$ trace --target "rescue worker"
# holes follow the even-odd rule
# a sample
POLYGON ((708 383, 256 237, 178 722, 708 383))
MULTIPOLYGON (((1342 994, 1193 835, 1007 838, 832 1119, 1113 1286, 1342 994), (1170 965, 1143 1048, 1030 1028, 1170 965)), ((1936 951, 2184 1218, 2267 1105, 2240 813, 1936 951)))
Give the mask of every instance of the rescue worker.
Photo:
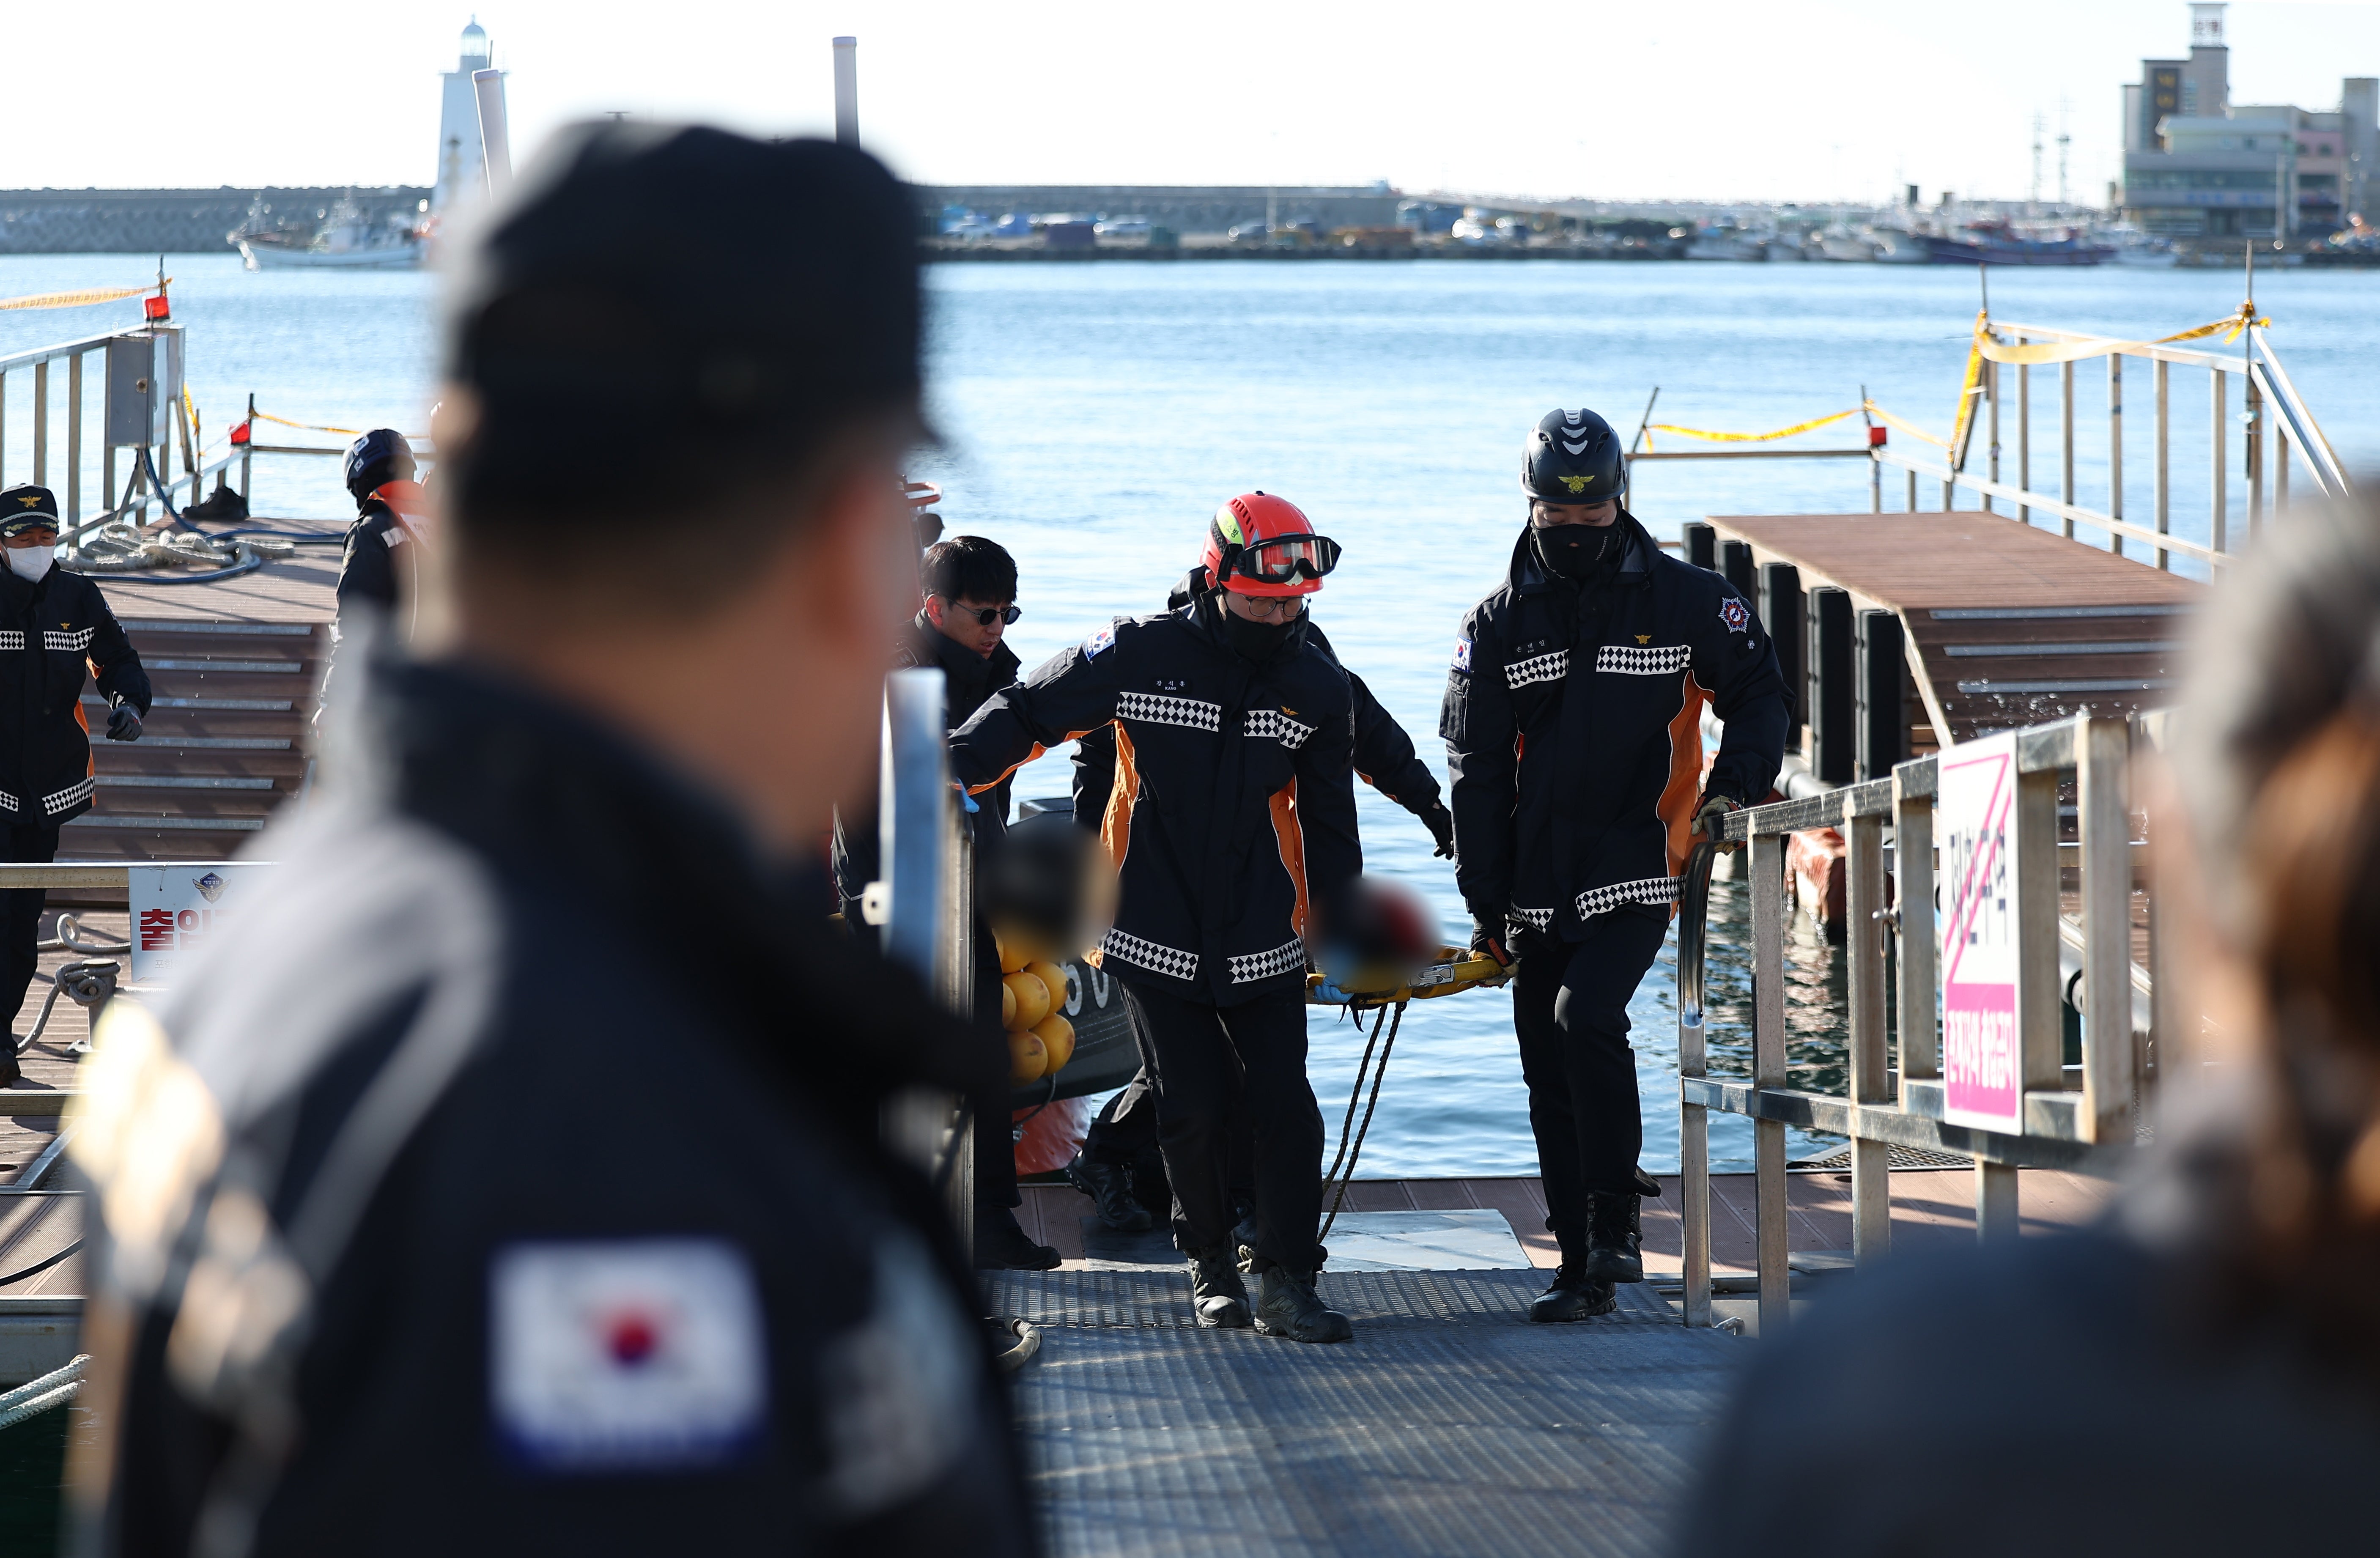
MULTIPOLYGON (((961 536, 929 545, 921 563, 922 604, 895 651, 896 665, 939 667, 945 673, 946 722, 961 724, 992 692, 1013 682, 1021 662, 1003 641, 1004 630, 1019 618, 1017 566, 1002 546, 983 537, 961 536)), ((978 1269, 1051 1270, 1062 1262, 1058 1249, 1034 1242, 1017 1223, 1018 1191, 1011 1122, 1008 1047, 1001 1024, 1001 974, 995 939, 979 916, 975 926, 975 1024, 984 1035, 991 1084, 968 1101, 975 1119, 973 1260, 978 1269)), ((880 869, 875 809, 868 806, 848 828, 837 821, 832 866, 847 927, 860 927, 859 900, 880 869)), ((978 798, 978 809, 971 817, 978 859, 1004 835, 1010 795, 1006 783, 978 798)))
MULTIPOLYGON (((115 741, 138 741, 152 701, 151 684, 136 652, 94 581, 57 567, 58 510, 50 489, 24 483, 0 493, 0 542, 9 566, 0 577, 0 662, 12 684, 0 711, 0 813, 5 813, 7 862, 43 863, 55 859, 62 825, 91 809, 95 786, 89 725, 81 702, 87 670, 108 706, 106 736, 115 741)), ((36 888, 4 892, 6 974, 0 995, 12 1024, 37 973, 39 930, 46 892, 36 888)), ((13 1085, 21 1075, 13 1041, 0 1062, 0 1085, 13 1085)))
POLYGON ((1126 992, 1145 1063, 1158 1080, 1160 1145, 1172 1194, 1174 1239, 1187 1260, 1198 1324, 1245 1328, 1252 1316, 1235 1258, 1228 1152, 1234 1090, 1241 1086, 1253 1134, 1258 1330, 1313 1343, 1348 1339, 1352 1327, 1317 1296, 1322 1123, 1305 1072, 1305 973, 1318 922, 1346 896, 1361 870, 1352 788, 1352 702, 1345 674, 1309 638, 1304 605, 1337 562, 1340 549, 1288 501, 1258 492, 1230 499, 1209 525, 1206 561, 1211 587, 1179 612, 1116 620, 992 698, 951 739, 954 773, 973 792, 989 792, 1039 752, 1113 723, 1118 761, 1102 836, 1120 874, 1116 921, 1094 956, 1126 992))
POLYGON ((1513 1015, 1560 1272, 1529 1317, 1543 1321, 1576 1320, 1614 1308, 1613 1284, 1642 1281, 1640 1198, 1658 1187, 1637 1169, 1641 1120, 1627 1004, 1660 948, 1694 834, 1770 787, 1781 759, 1788 707, 1774 650, 1755 615, 1720 575, 1667 556, 1623 505, 1628 470, 1621 442, 1600 415, 1583 409, 1549 412, 1525 444, 1520 481, 1530 510, 1502 584, 1463 619, 1441 712, 1456 828, 1458 885, 1475 920, 1472 947, 1506 965, 1518 954, 1513 1015), (1699 717, 1707 702, 1726 725, 1720 749, 1706 775, 1699 717))
POLYGON ((358 436, 344 456, 345 483, 358 509, 347 533, 335 595, 342 618, 355 603, 364 603, 399 619, 409 633, 420 593, 419 570, 422 529, 429 509, 423 488, 413 481, 417 467, 410 445, 401 433, 382 427, 358 436))
MULTIPOLYGON (((1160 1177, 1155 1083, 1146 1066, 1101 1108, 1066 1176, 1091 1201, 1105 1225, 1124 1232, 1147 1230, 1153 1221, 1135 1187, 1160 1177)), ((1352 671, 1346 672, 1353 700, 1353 765, 1359 777, 1416 817, 1429 833, 1440 858, 1453 855, 1453 823, 1435 775, 1418 757, 1410 736, 1352 671)), ((1101 827, 1113 785, 1116 748, 1111 724, 1088 733, 1075 744, 1073 791, 1075 820, 1094 832, 1101 827)), ((1244 1116, 1232 1127, 1232 1190, 1236 1211, 1248 1209, 1250 1149, 1244 1116)), ((1168 610, 1180 612, 1210 587, 1203 565, 1179 581, 1168 600, 1168 610)), ((1337 663, 1335 651, 1309 615, 1306 640, 1337 663)))
POLYGON ((395 1552, 1029 1554, 1037 1546, 973 1281, 925 1175, 880 1146, 879 1109, 901 1089, 974 1087, 981 1046, 907 975, 831 931, 820 845, 834 808, 873 784, 886 649, 913 604, 916 555, 896 478, 921 425, 915 225, 902 185, 856 149, 651 123, 565 128, 485 218, 449 286, 441 416, 452 636, 360 665, 312 805, 266 834, 274 874, 151 1016, 117 1003, 89 1063, 78 1157, 109 1207, 84 1343, 93 1351, 91 1551, 115 1554, 395 1552), (623 426, 600 483, 555 483, 551 460, 597 425, 623 426), (687 694, 687 666, 799 667, 747 678, 732 713, 687 694), (835 244, 807 241, 816 211, 838 213, 835 244))

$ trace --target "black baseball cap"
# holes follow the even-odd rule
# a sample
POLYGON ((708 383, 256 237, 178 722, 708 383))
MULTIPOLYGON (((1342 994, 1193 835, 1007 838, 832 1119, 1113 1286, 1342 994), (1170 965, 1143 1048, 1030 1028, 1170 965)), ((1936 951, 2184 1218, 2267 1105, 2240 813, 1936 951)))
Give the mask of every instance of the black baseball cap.
POLYGON ((921 322, 915 212, 907 193, 881 164, 856 149, 812 139, 764 141, 711 128, 605 121, 565 129, 484 223, 448 296, 444 372, 479 399, 473 429, 448 456, 449 499, 472 524, 566 525, 575 535, 611 520, 644 524, 656 508, 687 511, 733 486, 794 472, 834 431, 889 411, 917 419, 921 322))
POLYGON ((59 529, 58 511, 54 493, 45 487, 26 482, 0 491, 0 538, 11 538, 37 529, 59 529))

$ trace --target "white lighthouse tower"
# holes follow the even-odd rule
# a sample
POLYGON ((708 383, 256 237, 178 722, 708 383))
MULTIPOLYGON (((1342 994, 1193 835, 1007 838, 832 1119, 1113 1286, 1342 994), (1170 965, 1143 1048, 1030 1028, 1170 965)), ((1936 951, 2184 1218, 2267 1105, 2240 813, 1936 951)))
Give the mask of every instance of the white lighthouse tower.
POLYGON ((443 211, 476 199, 485 191, 484 156, 472 73, 492 67, 490 39, 474 16, 461 35, 457 69, 442 75, 442 107, 432 211, 443 211))

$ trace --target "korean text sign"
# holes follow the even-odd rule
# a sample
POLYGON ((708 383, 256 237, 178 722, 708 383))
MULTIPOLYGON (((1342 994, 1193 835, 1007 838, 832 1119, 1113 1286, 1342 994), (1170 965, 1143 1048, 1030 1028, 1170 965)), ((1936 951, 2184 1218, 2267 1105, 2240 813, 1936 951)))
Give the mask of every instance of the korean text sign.
POLYGON ((2022 1105, 2019 1019, 2018 897, 2014 827, 2017 784, 2015 736, 2012 733, 1959 744, 1939 758, 1935 822, 1941 865, 1940 966, 1942 970, 1944 1118, 1953 1124, 2011 1132, 2022 1129, 2022 1105))
POLYGON ((238 914, 243 898, 255 893, 262 863, 188 862, 132 866, 128 871, 132 983, 153 986, 171 983, 238 914))

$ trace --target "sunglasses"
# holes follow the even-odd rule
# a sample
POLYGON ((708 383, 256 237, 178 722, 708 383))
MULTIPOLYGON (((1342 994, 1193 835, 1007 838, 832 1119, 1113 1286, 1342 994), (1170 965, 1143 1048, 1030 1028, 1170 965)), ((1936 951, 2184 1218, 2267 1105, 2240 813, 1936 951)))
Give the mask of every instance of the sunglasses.
POLYGON ((997 621, 1013 626, 1022 616, 1021 607, 1012 604, 1004 608, 999 607, 966 608, 953 603, 945 603, 945 613, 964 618, 971 618, 979 626, 989 627, 997 621))

